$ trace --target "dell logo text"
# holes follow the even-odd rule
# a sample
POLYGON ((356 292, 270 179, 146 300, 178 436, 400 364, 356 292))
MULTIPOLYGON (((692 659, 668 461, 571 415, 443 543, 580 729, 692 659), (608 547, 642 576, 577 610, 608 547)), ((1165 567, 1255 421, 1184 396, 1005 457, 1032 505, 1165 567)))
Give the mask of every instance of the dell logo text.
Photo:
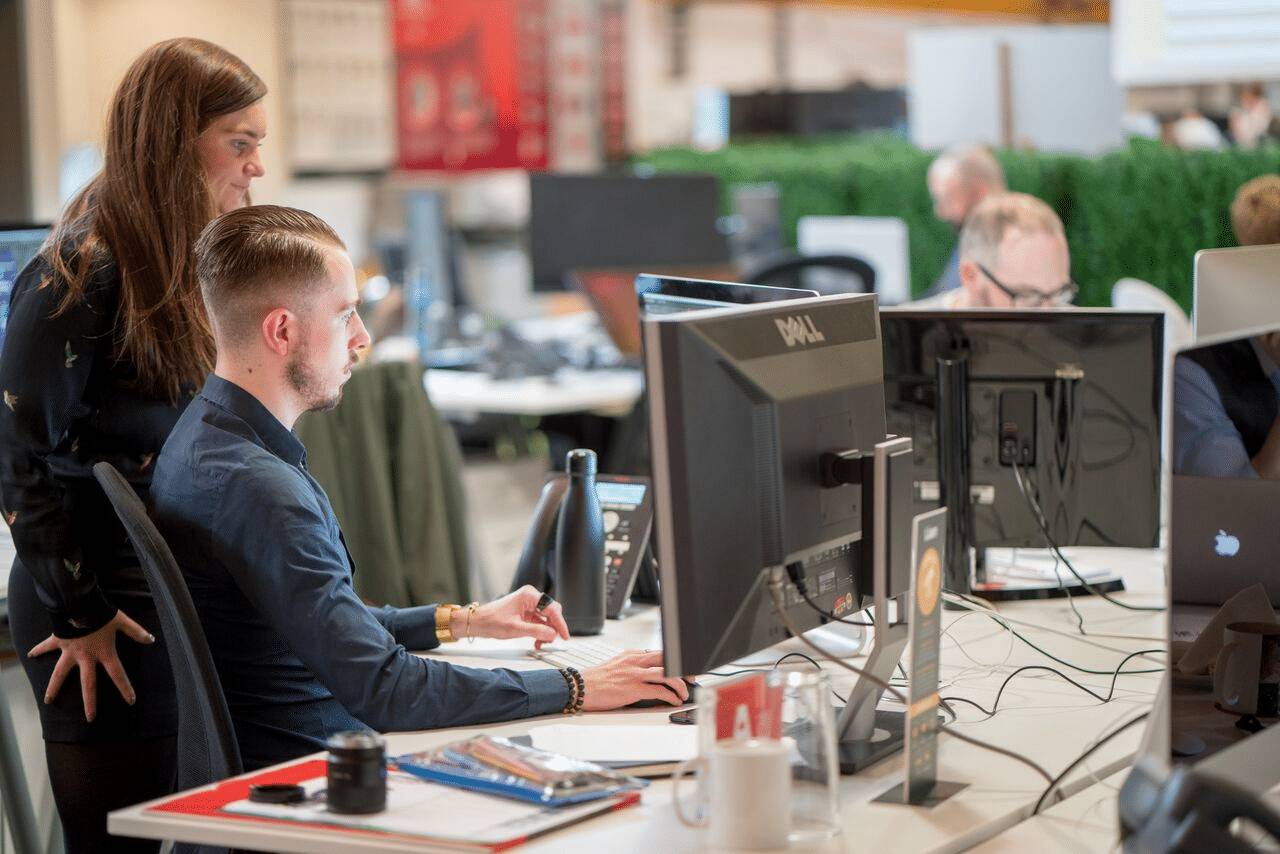
POLYGON ((823 333, 817 330, 810 316, 803 315, 779 319, 775 319, 775 323, 787 347, 794 347, 798 344, 813 344, 826 341, 823 333))

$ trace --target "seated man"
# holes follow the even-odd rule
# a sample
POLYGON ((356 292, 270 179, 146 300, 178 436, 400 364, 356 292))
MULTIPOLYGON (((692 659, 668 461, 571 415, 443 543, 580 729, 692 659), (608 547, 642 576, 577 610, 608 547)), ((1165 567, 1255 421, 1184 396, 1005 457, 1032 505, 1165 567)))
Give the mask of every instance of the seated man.
POLYGON ((1038 198, 1020 193, 1006 193, 988 197, 974 208, 962 229, 959 246, 959 265, 960 289, 910 303, 911 308, 1028 308, 1061 307, 1071 303, 1079 290, 1070 277, 1070 257, 1062 223, 1052 209, 1038 198))
POLYGON ((1174 367, 1173 456, 1172 469, 1175 474, 1210 477, 1280 479, 1280 367, 1280 333, 1271 333, 1242 340, 1228 341, 1178 354, 1174 367))
MULTIPOLYGON (((989 195, 1007 192, 1004 173, 991 151, 983 146, 971 145, 950 148, 943 152, 931 163, 927 173, 927 186, 933 202, 935 216, 959 232, 973 209, 989 195)), ((958 243, 941 274, 924 297, 931 297, 960 288, 958 243)))
POLYGON ((181 566, 202 620, 233 718, 244 763, 249 770, 313 752, 334 732, 367 726, 380 731, 412 730, 488 722, 574 710, 604 710, 651 698, 678 704, 689 696, 684 681, 663 678, 659 652, 629 653, 580 674, 546 668, 522 672, 461 667, 415 656, 405 649, 428 649, 461 637, 532 637, 540 644, 568 634, 558 604, 538 611, 539 593, 529 586, 481 607, 431 606, 403 609, 367 607, 352 590, 352 563, 326 494, 306 470, 304 448, 290 430, 302 412, 335 407, 361 348, 370 341, 359 316, 354 271, 341 241, 327 225, 307 212, 260 205, 236 210, 210 223, 197 243, 197 271, 217 344, 216 368, 177 424, 158 458, 151 492, 155 518, 181 566))

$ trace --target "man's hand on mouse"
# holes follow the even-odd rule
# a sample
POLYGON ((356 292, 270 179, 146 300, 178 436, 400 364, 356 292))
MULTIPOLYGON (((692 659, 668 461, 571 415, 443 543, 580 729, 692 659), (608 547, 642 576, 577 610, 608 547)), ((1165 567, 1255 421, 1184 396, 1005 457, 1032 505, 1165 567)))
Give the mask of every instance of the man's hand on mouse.
POLYGON ((629 650, 602 664, 582 672, 585 688, 583 711, 600 711, 621 708, 643 700, 659 700, 674 706, 688 702, 689 686, 683 679, 664 677, 661 651, 629 650))

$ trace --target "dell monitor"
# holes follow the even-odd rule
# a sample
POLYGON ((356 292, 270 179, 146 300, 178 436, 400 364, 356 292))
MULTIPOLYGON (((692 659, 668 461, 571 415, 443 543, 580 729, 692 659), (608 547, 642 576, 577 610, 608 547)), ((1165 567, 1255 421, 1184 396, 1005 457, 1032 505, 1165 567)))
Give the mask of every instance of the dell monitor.
POLYGON ((555 291, 567 288, 566 278, 573 270, 628 267, 693 267, 728 264, 731 258, 727 238, 718 228, 719 189, 716 177, 704 175, 663 175, 655 176, 534 174, 531 178, 529 245, 534 290, 555 291))
POLYGON ((0 225, 0 343, 2 343, 8 318, 11 294, 18 275, 22 270, 39 252, 49 232, 49 225, 19 224, 17 225, 0 225))
MULTIPOLYGON (((850 552, 861 538, 863 522, 862 490, 852 485, 822 488, 819 462, 825 452, 846 449, 871 450, 886 437, 880 344, 875 297, 862 295, 797 300, 785 303, 652 316, 642 320, 662 606, 665 670, 669 674, 693 676, 787 639, 766 586, 771 571, 799 563, 818 602, 842 615, 862 608, 850 552)), ((794 623, 806 629, 819 625, 819 615, 792 592, 788 603, 794 623)))
MULTIPOLYGON (((1159 544, 1163 315, 1153 312, 1122 312, 1105 309, 932 311, 888 308, 880 313, 884 352, 885 391, 889 432, 912 437, 914 446, 913 494, 916 513, 947 505, 949 560, 945 581, 950 588, 994 598, 1043 597, 1081 589, 1065 568, 1025 563, 997 570, 983 561, 987 547, 1032 547, 1088 545, 1152 548, 1159 544)), ((1115 575, 1081 570, 1095 590, 1123 589, 1115 575)))
POLYGON ((1269 245, 1205 250, 1196 253, 1194 263, 1192 320, 1196 339, 1203 339, 1237 333, 1264 325, 1280 323, 1280 245, 1269 245))

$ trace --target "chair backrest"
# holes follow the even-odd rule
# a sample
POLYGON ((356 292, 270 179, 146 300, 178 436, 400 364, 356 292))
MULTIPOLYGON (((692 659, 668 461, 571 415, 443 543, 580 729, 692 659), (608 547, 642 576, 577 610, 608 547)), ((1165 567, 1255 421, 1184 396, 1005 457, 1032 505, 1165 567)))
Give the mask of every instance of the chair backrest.
POLYGON ((875 290, 881 305, 895 305, 912 299, 910 270, 908 227, 903 219, 896 217, 838 215, 807 215, 799 217, 796 223, 796 247, 803 255, 850 255, 866 261, 876 270, 875 290))
POLYGON ((838 293, 874 293, 876 284, 876 272, 868 262, 855 256, 839 254, 813 255, 798 255, 791 252, 769 259, 756 269, 747 272, 742 280, 747 283, 780 287, 809 288, 823 294, 838 293))
POLYGON ((231 718, 210 650, 188 589, 172 553, 146 512, 145 506, 127 480, 110 463, 100 462, 92 470, 120 519, 134 547, 153 596, 174 674, 178 703, 178 787, 181 791, 244 773, 231 718))
POLYGON ((1191 321, 1181 306, 1166 293, 1154 285, 1136 278, 1122 278, 1115 283, 1112 292, 1112 308, 1142 311, 1162 311, 1166 316, 1165 339, 1166 349, 1171 352, 1194 341, 1191 321))

